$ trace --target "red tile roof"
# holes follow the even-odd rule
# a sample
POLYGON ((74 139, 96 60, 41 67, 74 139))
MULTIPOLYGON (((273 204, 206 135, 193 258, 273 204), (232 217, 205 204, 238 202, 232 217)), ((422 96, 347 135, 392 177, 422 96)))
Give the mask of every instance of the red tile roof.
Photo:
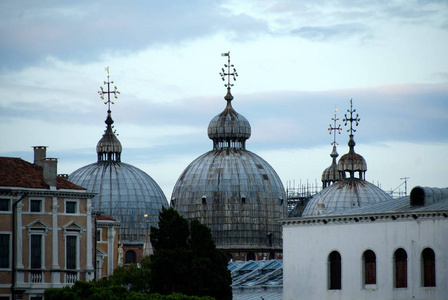
MULTIPOLYGON (((0 157, 0 186, 17 187, 30 188, 47 189, 50 187, 44 182, 43 175, 43 168, 19 158, 5 157, 0 157)), ((75 184, 62 177, 57 177, 57 189, 63 189, 86 190, 85 188, 75 184)))

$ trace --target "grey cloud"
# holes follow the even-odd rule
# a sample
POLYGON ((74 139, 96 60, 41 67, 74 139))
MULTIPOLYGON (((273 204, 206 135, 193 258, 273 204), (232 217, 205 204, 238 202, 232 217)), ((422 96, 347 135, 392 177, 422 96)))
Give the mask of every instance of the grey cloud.
POLYGON ((118 1, 89 1, 67 2, 50 1, 44 2, 26 1, 22 2, 4 1, 0 2, 0 35, 2 42, 0 49, 0 63, 5 68, 23 67, 50 56, 82 63, 96 60, 103 54, 109 52, 128 52, 141 50, 155 44, 175 43, 214 34, 221 31, 233 31, 237 38, 240 34, 246 38, 252 33, 268 30, 266 24, 247 15, 231 15, 219 7, 219 2, 201 1, 154 1, 118 1))
POLYGON ((325 41, 331 41, 350 38, 355 37, 367 38, 371 36, 371 32, 369 28, 363 24, 355 23, 350 23, 348 24, 339 24, 327 26, 305 26, 291 31, 292 35, 296 35, 309 40, 322 42, 325 41))

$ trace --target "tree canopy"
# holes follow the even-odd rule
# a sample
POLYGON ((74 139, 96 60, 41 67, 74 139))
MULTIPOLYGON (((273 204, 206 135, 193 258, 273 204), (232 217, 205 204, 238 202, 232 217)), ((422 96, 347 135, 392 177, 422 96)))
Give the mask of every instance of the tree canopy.
POLYGON ((225 255, 217 249, 211 235, 210 229, 197 220, 193 220, 189 223, 172 208, 167 209, 163 208, 159 216, 159 228, 151 227, 150 239, 155 251, 151 258, 150 270, 151 274, 151 292, 167 295, 175 292, 187 295, 202 296, 210 296, 220 300, 232 299, 231 282, 230 273, 227 268, 227 260, 225 255))

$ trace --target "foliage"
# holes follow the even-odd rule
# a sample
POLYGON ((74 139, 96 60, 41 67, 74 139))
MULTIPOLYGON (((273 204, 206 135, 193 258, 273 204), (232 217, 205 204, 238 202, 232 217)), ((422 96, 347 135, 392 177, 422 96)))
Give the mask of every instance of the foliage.
POLYGON ((100 280, 97 282, 97 286, 99 287, 122 286, 127 288, 131 291, 140 292, 148 292, 150 287, 151 276, 149 267, 150 263, 150 257, 146 255, 142 260, 140 268, 137 264, 132 264, 127 267, 120 266, 115 269, 113 273, 109 278, 100 280))
POLYGON ((94 283, 78 281, 73 286, 69 286, 62 288, 52 288, 45 290, 44 296, 46 300, 58 300, 62 299, 67 300, 138 300, 214 300, 213 298, 209 297, 186 296, 181 294, 159 295, 161 294, 149 294, 130 291, 123 287, 117 286, 111 286, 107 288, 99 288, 94 283))
POLYGON ((151 242, 155 249, 155 254, 151 255, 150 271, 152 275, 151 286, 151 291, 165 295, 175 292, 188 295, 205 296, 211 296, 221 300, 232 298, 230 273, 227 268, 227 260, 224 254, 217 249, 211 235, 210 229, 197 220, 193 220, 190 224, 172 208, 167 209, 163 208, 159 216, 159 228, 151 227, 151 242))

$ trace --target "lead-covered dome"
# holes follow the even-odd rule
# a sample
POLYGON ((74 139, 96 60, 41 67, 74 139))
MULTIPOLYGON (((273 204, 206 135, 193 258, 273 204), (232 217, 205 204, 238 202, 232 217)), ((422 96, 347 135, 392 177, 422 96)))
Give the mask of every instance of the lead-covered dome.
MULTIPOLYGON (((111 116, 110 105, 110 99, 105 103, 109 105, 107 113, 105 132, 99 141, 96 148, 97 154, 97 162, 80 168, 69 175, 70 181, 84 187, 89 191, 97 194, 92 200, 93 209, 114 218, 120 222, 119 237, 119 244, 146 244, 150 242, 148 237, 150 226, 158 226, 158 216, 161 209, 168 206, 167 200, 161 188, 148 174, 134 166, 121 162, 122 145, 113 131, 112 125, 114 122, 111 116)), ((108 81, 108 91, 101 93, 110 95, 110 94, 108 81)))
MULTIPOLYGON (((339 179, 331 185, 324 185, 324 189, 319 193, 309 200, 303 211, 302 216, 310 216, 341 212, 350 208, 366 206, 380 202, 392 200, 392 197, 380 188, 365 180, 365 174, 367 170, 367 163, 363 157, 355 152, 354 148, 356 144, 354 140, 353 131, 353 122, 357 125, 360 120, 357 115, 353 117, 354 112, 351 100, 350 118, 346 115, 344 120, 346 123, 350 122, 350 132, 348 145, 349 147, 349 152, 341 157, 337 164, 337 169, 339 173, 339 179)), ((336 165, 336 160, 337 154, 335 144, 332 155, 334 161, 328 170, 334 172, 336 165)), ((322 176, 322 181, 324 181, 324 177, 326 170, 322 176)))
POLYGON ((227 105, 223 112, 213 118, 210 122, 208 128, 208 137, 214 141, 214 148, 218 147, 220 143, 232 142, 236 142, 244 145, 246 140, 250 138, 251 134, 251 128, 250 124, 246 118, 235 111, 231 105, 231 101, 233 98, 229 91, 225 98, 227 101, 227 105))
POLYGON ((223 112, 213 118, 208 127, 208 137, 213 140, 213 149, 194 160, 182 173, 176 183, 172 193, 171 204, 181 214, 188 219, 197 219, 210 228, 217 247, 227 253, 229 258, 243 260, 281 257, 282 245, 282 229, 276 220, 287 216, 287 204, 285 192, 281 180, 273 168, 263 159, 254 153, 246 150, 245 141, 250 137, 251 129, 249 122, 232 108, 231 102, 233 98, 230 92, 230 84, 228 84, 225 98, 227 105, 223 112))
POLYGON ((392 200, 392 197, 380 188, 369 182, 358 178, 349 178, 337 182, 326 188, 309 200, 301 216, 309 216, 320 215, 343 211, 352 208, 365 206, 385 201, 392 200))

